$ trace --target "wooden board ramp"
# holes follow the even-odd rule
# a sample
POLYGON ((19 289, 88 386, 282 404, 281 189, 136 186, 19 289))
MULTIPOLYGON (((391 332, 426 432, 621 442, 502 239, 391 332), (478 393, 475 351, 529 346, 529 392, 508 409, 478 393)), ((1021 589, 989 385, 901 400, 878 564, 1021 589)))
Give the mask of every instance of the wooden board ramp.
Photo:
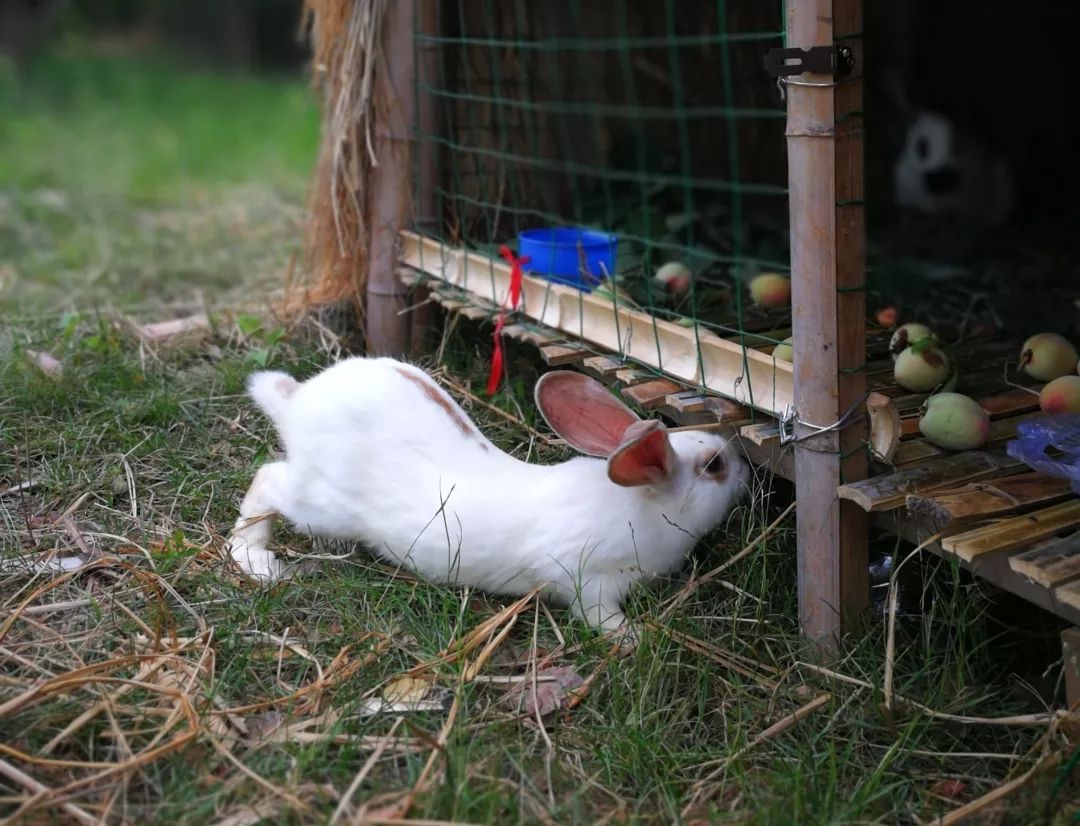
MULTIPOLYGON (((866 338, 872 471, 868 479, 839 486, 837 495, 867 511, 878 525, 915 544, 937 535, 927 550, 957 561, 974 574, 1080 626, 1080 501, 1066 480, 1037 473, 1005 453, 1005 442, 1015 437, 1018 425, 1039 415, 1037 394, 1042 384, 1014 371, 1015 344, 989 338, 947 344, 961 373, 957 389, 977 400, 991 418, 990 439, 980 451, 952 452, 936 447, 918 433, 918 416, 928 394, 911 393, 895 384, 888 349, 890 331, 868 328, 866 338)), ((698 369, 676 359, 676 373, 640 357, 640 351, 603 343, 547 324, 545 313, 516 313, 502 332, 507 337, 536 347, 547 367, 580 370, 602 381, 632 406, 646 414, 661 415, 680 426, 720 427, 731 434, 745 459, 790 481, 795 477, 792 446, 781 443, 778 419, 725 394, 703 390, 698 369)), ((748 349, 754 359, 767 359, 777 340, 790 336, 791 312, 748 308, 742 324, 728 318, 725 329, 706 332, 707 340, 748 349)), ((404 283, 429 286, 431 299, 449 311, 481 324, 492 324, 499 311, 496 302, 432 275, 404 266, 399 273, 404 283)), ((668 342, 693 342, 694 331, 680 327, 668 342)), ((429 262, 453 253, 461 266, 461 251, 434 253, 429 244, 424 253, 429 262)))
POLYGON ((923 521, 935 531, 940 532, 977 519, 996 518, 1006 514, 1053 504, 1069 499, 1073 496, 1068 480, 1032 472, 971 483, 935 492, 926 492, 909 495, 905 499, 908 512, 923 521))
POLYGON ((1031 549, 1011 556, 1009 560, 1010 568, 1017 573, 1047 588, 1053 588, 1076 579, 1080 579, 1080 532, 1063 537, 1041 542, 1031 549))

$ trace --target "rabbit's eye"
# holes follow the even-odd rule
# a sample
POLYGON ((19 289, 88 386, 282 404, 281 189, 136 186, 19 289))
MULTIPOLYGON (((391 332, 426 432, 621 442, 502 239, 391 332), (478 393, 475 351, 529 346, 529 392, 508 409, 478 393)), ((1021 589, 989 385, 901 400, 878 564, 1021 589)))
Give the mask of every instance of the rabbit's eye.
POLYGON ((920 159, 924 160, 928 159, 930 153, 929 142, 926 137, 921 137, 917 140, 916 147, 917 154, 920 159))
POLYGON ((718 476, 726 473, 726 461, 724 457, 721 453, 715 453, 704 466, 704 472, 713 476, 718 476))

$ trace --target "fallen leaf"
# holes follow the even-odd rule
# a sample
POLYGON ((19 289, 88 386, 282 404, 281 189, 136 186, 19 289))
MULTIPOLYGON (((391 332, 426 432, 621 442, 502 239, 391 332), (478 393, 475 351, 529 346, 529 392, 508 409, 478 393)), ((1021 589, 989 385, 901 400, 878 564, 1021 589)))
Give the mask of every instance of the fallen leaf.
POLYGON ((382 713, 393 713, 427 711, 446 711, 449 707, 452 694, 448 689, 434 685, 428 681, 411 677, 400 677, 388 683, 380 697, 372 697, 362 703, 360 712, 368 716, 382 713))
POLYGON ((557 666, 543 669, 537 672, 535 681, 530 677, 516 684, 504 694, 500 701, 506 706, 518 712, 532 716, 538 714, 543 716, 559 709, 567 702, 569 693, 584 684, 583 678, 569 666, 557 666))
POLYGON ((952 800, 959 799, 964 796, 967 790, 967 783, 963 780, 955 778, 945 778, 934 783, 930 788, 931 793, 952 800))
POLYGON ((428 681, 412 677, 402 677, 390 682, 383 690, 383 699, 389 703, 418 703, 426 697, 430 689, 431 685, 428 681))

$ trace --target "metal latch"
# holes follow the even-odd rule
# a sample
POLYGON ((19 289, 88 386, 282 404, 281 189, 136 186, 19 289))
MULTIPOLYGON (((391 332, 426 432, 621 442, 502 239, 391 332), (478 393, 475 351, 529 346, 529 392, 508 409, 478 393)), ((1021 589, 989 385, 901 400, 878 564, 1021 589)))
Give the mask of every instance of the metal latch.
POLYGON ((765 68, 771 77, 780 78, 806 73, 817 74, 829 74, 835 77, 844 77, 851 72, 855 64, 854 52, 850 46, 842 45, 815 46, 805 50, 797 48, 773 48, 765 55, 764 62, 765 68))

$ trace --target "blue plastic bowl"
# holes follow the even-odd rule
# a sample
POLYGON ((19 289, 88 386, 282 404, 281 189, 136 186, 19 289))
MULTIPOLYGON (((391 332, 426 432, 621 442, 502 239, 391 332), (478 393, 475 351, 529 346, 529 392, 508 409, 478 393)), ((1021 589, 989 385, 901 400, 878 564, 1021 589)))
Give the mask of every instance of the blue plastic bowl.
POLYGON ((522 266, 523 271, 542 276, 554 282, 576 287, 586 292, 590 291, 607 275, 614 276, 617 240, 616 236, 591 230, 574 228, 543 228, 523 231, 518 234, 518 254, 522 257, 529 257, 530 261, 522 266), (586 273, 582 273, 581 258, 584 253, 586 273))

